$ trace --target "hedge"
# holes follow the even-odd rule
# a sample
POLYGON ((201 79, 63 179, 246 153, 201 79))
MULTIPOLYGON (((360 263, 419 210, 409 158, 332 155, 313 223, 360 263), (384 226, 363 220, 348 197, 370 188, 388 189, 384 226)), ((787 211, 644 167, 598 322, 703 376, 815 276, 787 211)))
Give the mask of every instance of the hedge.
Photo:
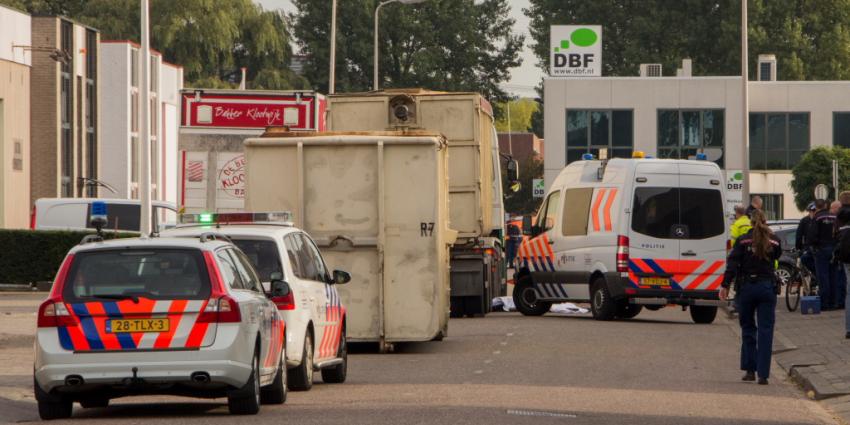
MULTIPOLYGON (((53 280, 65 256, 70 249, 80 243, 83 237, 94 232, 68 231, 54 231, 10 230, 0 229, 0 247, 4 247, 0 257, 0 283, 9 284, 30 284, 49 281, 53 280)), ((133 237, 133 234, 119 234, 114 237, 133 237)), ((112 235, 106 235, 107 239, 112 235)))

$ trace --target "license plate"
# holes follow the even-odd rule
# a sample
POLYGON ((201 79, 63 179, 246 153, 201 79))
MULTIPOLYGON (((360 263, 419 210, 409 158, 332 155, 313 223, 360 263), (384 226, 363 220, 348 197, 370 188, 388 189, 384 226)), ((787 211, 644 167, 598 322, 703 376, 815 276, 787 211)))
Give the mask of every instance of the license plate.
POLYGON ((170 328, 170 324, 169 319, 117 319, 113 320, 109 320, 106 327, 108 333, 128 333, 151 332, 168 332, 170 328))
POLYGON ((643 277, 639 279, 642 286, 670 286, 670 281, 668 278, 654 277, 643 277))

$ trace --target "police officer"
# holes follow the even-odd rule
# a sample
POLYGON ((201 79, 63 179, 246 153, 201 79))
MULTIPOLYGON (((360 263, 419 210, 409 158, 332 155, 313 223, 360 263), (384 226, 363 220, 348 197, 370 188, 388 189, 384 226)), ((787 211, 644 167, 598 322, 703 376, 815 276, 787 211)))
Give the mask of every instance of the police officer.
POLYGON ((730 227, 730 246, 734 246, 737 239, 751 229, 751 222, 746 209, 741 205, 736 205, 734 208, 735 216, 735 220, 730 227))
POLYGON ((812 274, 816 274, 814 263, 814 257, 810 250, 810 246, 807 239, 807 235, 816 211, 815 203, 811 202, 806 208, 807 214, 800 221, 795 236, 795 248, 800 256, 800 260, 803 266, 807 268, 812 274))
POLYGON ((836 241, 834 232, 836 217, 829 212, 829 204, 824 200, 815 201, 817 211, 808 230, 807 241, 811 247, 814 255, 816 275, 819 287, 819 293, 821 300, 822 310, 834 310, 837 305, 837 282, 839 274, 837 265, 832 261, 833 253, 836 241))
POLYGON ((739 283, 737 302, 737 307, 742 334, 741 361, 740 367, 745 373, 741 380, 754 382, 758 373, 758 384, 767 386, 770 369, 778 283, 775 276, 774 263, 782 254, 780 241, 767 226, 764 214, 759 210, 755 210, 750 213, 752 229, 740 237, 728 257, 726 270, 719 297, 725 300, 728 296, 728 289, 736 279, 739 283))

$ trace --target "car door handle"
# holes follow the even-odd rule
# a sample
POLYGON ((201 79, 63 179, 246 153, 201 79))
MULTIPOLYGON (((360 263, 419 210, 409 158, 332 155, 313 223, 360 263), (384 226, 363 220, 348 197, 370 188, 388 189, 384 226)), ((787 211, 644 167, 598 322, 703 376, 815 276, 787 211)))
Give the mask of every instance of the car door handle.
POLYGON ((696 256, 697 254, 696 252, 689 250, 690 251, 682 252, 681 255, 684 256, 696 256))
POLYGON ((554 245, 554 241, 550 240, 547 242, 549 245, 554 245))

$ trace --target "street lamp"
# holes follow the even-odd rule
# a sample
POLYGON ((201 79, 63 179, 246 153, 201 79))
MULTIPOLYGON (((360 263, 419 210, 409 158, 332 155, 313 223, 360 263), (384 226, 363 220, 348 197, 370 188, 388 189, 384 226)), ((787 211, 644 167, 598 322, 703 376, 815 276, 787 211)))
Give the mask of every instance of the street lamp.
POLYGON ((376 91, 379 89, 379 48, 378 39, 379 17, 379 12, 382 7, 388 4, 397 2, 408 5, 413 4, 421 3, 427 0, 387 0, 380 3, 375 9, 374 30, 374 56, 373 79, 373 90, 376 91))

